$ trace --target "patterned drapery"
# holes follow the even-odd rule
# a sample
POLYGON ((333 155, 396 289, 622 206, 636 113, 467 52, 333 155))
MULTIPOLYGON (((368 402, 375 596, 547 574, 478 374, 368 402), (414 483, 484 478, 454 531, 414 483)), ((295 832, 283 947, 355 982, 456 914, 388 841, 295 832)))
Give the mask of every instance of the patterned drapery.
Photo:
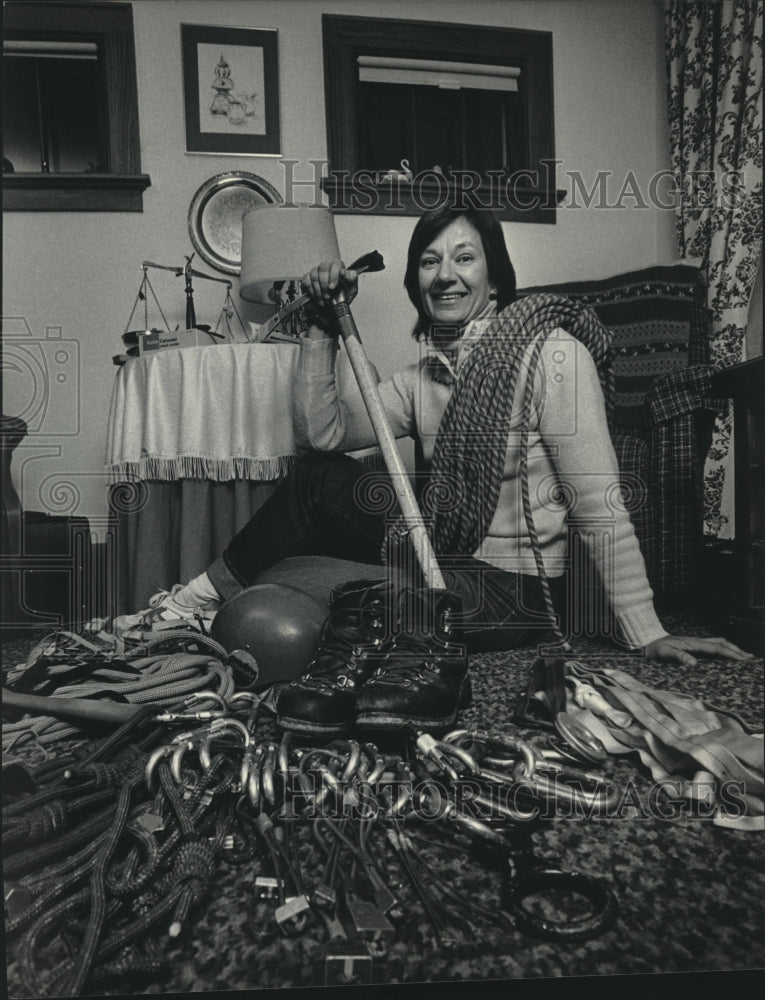
MULTIPOLYGON (((749 303, 762 249, 762 42, 763 0, 665 0, 665 46, 672 167, 679 196, 676 212, 676 232, 681 255, 685 258, 700 258, 707 266, 708 289, 707 302, 711 316, 710 360, 714 368, 724 368, 744 361, 744 343, 749 303)), ((704 533, 712 537, 732 537, 732 512, 723 503, 723 487, 731 434, 731 413, 718 418, 705 470, 704 533)))

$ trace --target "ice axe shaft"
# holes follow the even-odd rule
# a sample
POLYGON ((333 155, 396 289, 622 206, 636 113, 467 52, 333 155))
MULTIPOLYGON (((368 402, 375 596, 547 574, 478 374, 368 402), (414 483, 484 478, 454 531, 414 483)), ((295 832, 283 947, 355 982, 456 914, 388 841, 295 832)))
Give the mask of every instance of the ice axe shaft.
POLYGON ((18 709, 31 714, 48 716, 80 724, 91 722, 105 723, 120 726, 144 709, 142 705, 112 702, 93 699, 81 699, 52 696, 48 697, 18 692, 2 688, 2 708, 18 709))
POLYGON ((407 474, 396 445, 379 392, 376 381, 364 349, 344 291, 341 287, 334 295, 332 306, 337 323, 388 472, 390 476, 427 589, 446 590, 446 584, 437 562, 435 554, 407 474))

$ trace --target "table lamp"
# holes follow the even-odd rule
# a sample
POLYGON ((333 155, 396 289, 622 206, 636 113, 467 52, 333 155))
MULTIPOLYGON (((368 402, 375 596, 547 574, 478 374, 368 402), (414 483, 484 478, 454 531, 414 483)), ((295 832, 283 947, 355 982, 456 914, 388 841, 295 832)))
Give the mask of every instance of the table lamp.
MULTIPOLYGON (((300 278, 319 262, 341 258, 339 250, 333 215, 326 207, 266 205, 253 208, 243 215, 242 230, 240 295, 247 301, 273 305, 277 314, 301 296, 300 278)), ((269 339, 280 333, 287 339, 293 339, 307 328, 308 320, 302 307, 287 314, 281 321, 265 324, 269 339)))

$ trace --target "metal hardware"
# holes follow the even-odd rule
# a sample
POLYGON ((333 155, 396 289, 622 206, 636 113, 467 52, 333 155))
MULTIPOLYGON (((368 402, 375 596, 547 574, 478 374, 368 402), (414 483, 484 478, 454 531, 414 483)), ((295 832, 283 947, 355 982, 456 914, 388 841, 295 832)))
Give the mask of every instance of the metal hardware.
POLYGON ((549 763, 544 764, 544 772, 538 763, 535 773, 528 775, 525 762, 519 762, 514 770, 513 775, 523 788, 529 791, 533 796, 564 805, 606 809, 614 805, 619 796, 618 790, 609 782, 599 776, 549 763))
POLYGON ((505 891, 504 909, 511 915, 518 929, 537 938, 555 941, 567 941, 582 940, 595 936, 611 923, 617 906, 616 899, 605 881, 574 871, 566 872, 556 868, 533 867, 525 870, 519 870, 510 863, 505 891), (586 899, 591 903, 590 912, 558 921, 534 912, 524 904, 530 897, 562 892, 571 893, 586 899))
POLYGON ((536 758, 532 747, 527 741, 512 736, 500 735, 481 730, 456 730, 444 736, 444 742, 461 747, 475 760, 479 762, 484 761, 492 766, 502 767, 517 762, 519 756, 524 760, 530 774, 533 774, 536 758))
POLYGON ((145 767, 144 775, 146 787, 150 793, 154 793, 156 790, 154 782, 154 772, 159 763, 173 753, 176 748, 171 745, 163 745, 154 750, 149 757, 145 767))
POLYGON ((292 936, 303 932, 310 921, 312 915, 308 898, 303 893, 289 898, 275 910, 275 918, 281 932, 286 936, 292 936))
POLYGON ((585 759, 593 763, 599 763, 607 759, 607 752, 601 740, 573 717, 566 713, 561 712, 556 715, 554 721, 555 728, 562 738, 577 752, 585 759))
POLYGON ((384 957, 387 953, 388 945, 395 933, 395 929, 385 915, 376 905, 365 900, 351 890, 346 890, 344 902, 355 931, 366 944, 373 957, 384 957))
POLYGON ((275 877, 269 876, 257 876, 255 880, 255 894, 258 899, 263 900, 277 899, 280 895, 280 888, 283 892, 283 885, 280 880, 275 877))
POLYGON ((373 980, 373 961, 368 949, 359 941, 339 938, 328 942, 325 952, 325 961, 324 986, 372 984, 373 980))

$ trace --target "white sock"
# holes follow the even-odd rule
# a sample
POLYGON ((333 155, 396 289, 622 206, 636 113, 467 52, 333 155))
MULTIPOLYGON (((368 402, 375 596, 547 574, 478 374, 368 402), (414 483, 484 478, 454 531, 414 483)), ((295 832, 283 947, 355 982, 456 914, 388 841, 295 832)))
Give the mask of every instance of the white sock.
POLYGON ((221 601, 221 596, 212 583, 206 572, 203 572, 175 592, 172 597, 173 602, 182 608, 187 609, 206 608, 210 603, 221 601))

